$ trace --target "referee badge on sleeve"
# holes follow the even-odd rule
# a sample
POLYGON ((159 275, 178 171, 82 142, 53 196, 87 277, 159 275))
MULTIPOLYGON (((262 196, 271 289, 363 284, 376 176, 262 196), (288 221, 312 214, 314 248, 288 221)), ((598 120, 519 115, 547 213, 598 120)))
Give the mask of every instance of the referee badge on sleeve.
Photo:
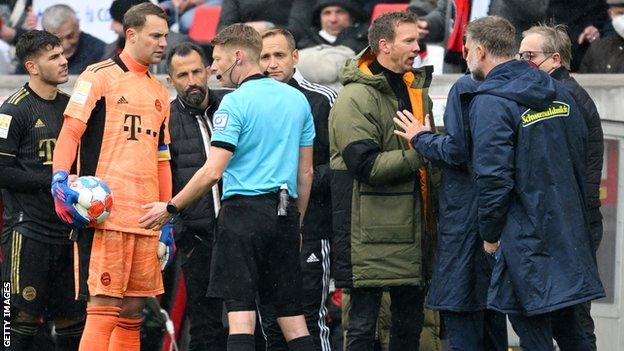
POLYGON ((216 131, 223 131, 227 125, 229 117, 229 113, 222 111, 218 111, 214 114, 213 119, 213 130, 216 131))

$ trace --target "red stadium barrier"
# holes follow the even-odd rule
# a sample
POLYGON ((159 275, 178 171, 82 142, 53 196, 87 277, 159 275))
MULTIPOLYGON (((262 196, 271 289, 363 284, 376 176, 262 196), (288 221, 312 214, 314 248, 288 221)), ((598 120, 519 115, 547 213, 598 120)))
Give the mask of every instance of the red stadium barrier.
POLYGON ((194 41, 202 43, 209 42, 216 36, 220 13, 221 11, 221 6, 200 6, 195 9, 194 17, 189 32, 189 37, 194 41))
MULTIPOLYGON (((183 274, 180 269, 180 273, 176 275, 176 287, 174 290, 174 296, 172 300, 172 306, 170 307, 169 316, 174 325, 175 330, 176 342, 179 346, 183 338, 182 333, 186 310, 186 288, 183 274)), ((172 341, 170 336, 165 333, 163 343, 162 351, 168 351, 172 349, 171 346, 172 341)))
POLYGON ((376 18, 382 14, 387 12, 400 11, 406 10, 408 8, 408 4, 406 3, 377 3, 373 9, 371 16, 371 22, 376 19, 376 18))

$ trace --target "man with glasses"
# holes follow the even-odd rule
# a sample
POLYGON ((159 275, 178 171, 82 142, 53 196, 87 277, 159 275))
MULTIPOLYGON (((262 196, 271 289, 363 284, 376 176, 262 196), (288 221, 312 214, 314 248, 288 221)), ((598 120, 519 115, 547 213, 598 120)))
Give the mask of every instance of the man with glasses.
MULTIPOLYGON (((527 61, 528 64, 534 67, 539 69, 543 63, 547 60, 552 57, 552 52, 546 51, 531 51, 527 50, 523 51, 521 50, 515 56, 516 60, 520 60, 527 61), (534 62, 533 59, 540 56, 540 54, 546 57, 542 60, 539 64, 534 62)), ((545 72, 549 73, 548 71, 545 72)))
MULTIPOLYGON (((553 334, 563 350, 590 350, 589 345, 572 306, 604 296, 585 222, 586 213, 584 192, 586 128, 577 105, 563 86, 542 72, 530 68, 524 63, 513 60, 515 43, 515 28, 507 21, 495 15, 472 21, 466 28, 466 61, 474 79, 482 81, 478 88, 468 96, 471 151, 469 156, 477 185, 478 230, 485 251, 494 255, 495 262, 488 293, 487 307, 507 314, 520 339, 521 348, 529 350, 553 350, 553 334)), ((404 124, 412 121, 399 115, 404 124)))
MULTIPOLYGON (((568 72, 571 59, 571 41, 564 27, 560 25, 555 26, 539 25, 531 28, 523 33, 523 39, 520 46, 519 58, 526 61, 533 66, 549 74, 554 78, 562 82, 568 90, 577 104, 584 119, 588 130, 587 137, 587 154, 585 192, 589 228, 594 251, 598 249, 603 233, 599 194, 604 149, 603 144, 603 133, 599 114, 594 102, 588 94, 568 72)), ((594 332, 594 324, 590 314, 591 303, 588 302, 577 306, 580 321, 587 336, 592 344, 592 350, 596 349, 596 338, 594 332)))

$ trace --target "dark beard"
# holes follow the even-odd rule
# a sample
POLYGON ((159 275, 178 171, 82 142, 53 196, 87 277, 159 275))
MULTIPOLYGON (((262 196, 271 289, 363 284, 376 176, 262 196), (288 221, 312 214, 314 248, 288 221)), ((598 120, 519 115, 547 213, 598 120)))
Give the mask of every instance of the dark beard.
POLYGON ((184 102, 191 107, 197 108, 201 108, 201 105, 204 100, 206 96, 206 88, 200 86, 194 87, 193 88, 199 89, 199 92, 190 93, 186 91, 179 95, 183 102, 184 102))
POLYGON ((48 75, 47 73, 45 74, 41 74, 40 77, 41 81, 42 81, 46 84, 52 86, 58 86, 58 85, 66 83, 68 80, 68 75, 64 80, 62 79, 56 79, 49 77, 52 75, 48 75))

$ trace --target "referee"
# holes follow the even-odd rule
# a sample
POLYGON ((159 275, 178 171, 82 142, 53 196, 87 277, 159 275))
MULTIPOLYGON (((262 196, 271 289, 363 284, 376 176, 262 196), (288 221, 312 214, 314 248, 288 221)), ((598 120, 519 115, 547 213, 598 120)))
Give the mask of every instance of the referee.
POLYGON ((223 176, 223 203, 219 214, 208 295, 223 298, 228 312, 229 328, 228 351, 254 350, 256 294, 262 304, 273 304, 279 323, 290 350, 314 350, 313 339, 309 336, 301 306, 301 283, 299 259, 300 224, 307 206, 313 176, 312 147, 315 134, 310 106, 303 94, 294 88, 262 75, 258 62, 262 49, 262 40, 259 33, 247 25, 234 24, 221 31, 213 41, 214 46, 212 70, 224 86, 240 88, 224 97, 213 119, 214 132, 210 152, 205 164, 169 203, 150 203, 143 207, 150 210, 139 221, 146 228, 157 229, 171 217, 197 199, 223 176))
MULTIPOLYGON (((309 202, 302 228, 302 242, 300 256, 302 283, 302 306, 308 329, 318 350, 327 351, 331 349, 329 334, 330 330, 326 323, 327 311, 326 305, 329 293, 330 277, 330 237, 332 225, 329 161, 330 157, 329 145, 328 119, 331 106, 336 97, 336 93, 328 87, 309 82, 295 70, 299 55, 294 38, 290 32, 281 28, 273 28, 262 33, 263 48, 260 60, 261 67, 266 68, 265 73, 277 80, 288 84, 303 93, 308 101, 313 115, 316 134, 313 147, 314 178, 311 189, 309 202)), ((267 349, 274 351, 287 350, 287 346, 278 326, 274 311, 261 304, 259 311, 267 342, 267 349)))

